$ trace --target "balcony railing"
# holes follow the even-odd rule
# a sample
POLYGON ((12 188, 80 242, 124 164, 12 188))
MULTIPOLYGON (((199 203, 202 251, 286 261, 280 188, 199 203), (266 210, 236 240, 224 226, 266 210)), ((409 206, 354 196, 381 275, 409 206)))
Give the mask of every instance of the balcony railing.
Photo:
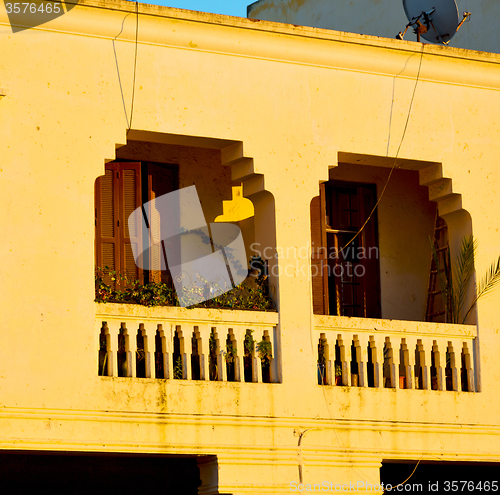
POLYGON ((476 327, 471 325, 456 325, 435 323, 326 316, 315 316, 315 337, 318 372, 318 384, 329 385, 435 390, 475 391, 473 346, 477 333, 476 327))
POLYGON ((277 357, 276 332, 278 317, 276 312, 218 310, 214 309, 189 309, 174 307, 148 307, 124 304, 96 304, 96 330, 99 336, 98 371, 99 376, 192 380, 200 380, 271 383, 280 381, 279 361, 277 357))

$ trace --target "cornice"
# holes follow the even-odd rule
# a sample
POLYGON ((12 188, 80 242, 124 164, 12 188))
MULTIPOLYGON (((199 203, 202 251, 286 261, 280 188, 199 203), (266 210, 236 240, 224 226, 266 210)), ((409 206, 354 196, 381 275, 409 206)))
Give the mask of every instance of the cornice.
MULTIPOLYGON (((417 75, 420 55, 423 57, 419 80, 424 81, 499 90, 500 86, 499 68, 500 55, 450 47, 434 45, 300 26, 190 11, 144 4, 139 4, 139 44, 159 46, 183 50, 256 59, 395 77, 413 79, 417 75)), ((82 0, 68 13, 48 23, 32 29, 101 38, 115 39, 120 32, 124 17, 135 14, 136 3, 121 0, 113 1, 82 0)), ((135 43, 135 22, 127 23, 117 40, 135 43)), ((5 16, 0 23, 9 24, 5 16)))
POLYGON ((117 423, 191 426, 225 427, 281 428, 347 431, 357 430, 370 432, 390 432, 444 434, 482 434, 500 436, 500 424, 470 424, 443 422, 421 422, 347 419, 290 417, 242 416, 215 414, 187 414, 155 412, 124 411, 114 410, 105 411, 95 410, 81 410, 9 407, 3 406, 0 410, 0 420, 18 420, 63 421, 117 423))

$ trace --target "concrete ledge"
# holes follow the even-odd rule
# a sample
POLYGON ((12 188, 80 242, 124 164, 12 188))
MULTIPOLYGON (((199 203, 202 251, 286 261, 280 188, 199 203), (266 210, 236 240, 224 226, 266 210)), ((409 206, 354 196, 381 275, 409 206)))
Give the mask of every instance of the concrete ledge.
POLYGON ((192 322, 209 323, 246 323, 253 325, 277 325, 279 320, 279 316, 277 312, 242 310, 194 308, 190 309, 178 307, 166 306, 148 307, 140 305, 128 304, 104 303, 95 303, 95 314, 97 318, 112 317, 121 317, 129 319, 179 321, 179 320, 192 322))
POLYGON ((410 335, 415 335, 425 337, 462 337, 473 338, 477 337, 477 327, 473 325, 447 324, 441 323, 380 319, 347 317, 314 315, 314 324, 317 330, 328 329, 352 331, 357 330, 364 332, 376 333, 381 332, 395 334, 399 334, 404 337, 410 335))

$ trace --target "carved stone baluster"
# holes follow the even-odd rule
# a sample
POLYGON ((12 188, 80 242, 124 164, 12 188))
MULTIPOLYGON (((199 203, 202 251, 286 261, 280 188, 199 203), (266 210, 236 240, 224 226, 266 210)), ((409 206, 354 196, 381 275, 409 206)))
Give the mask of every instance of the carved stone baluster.
POLYGON ((415 354, 417 342, 416 338, 412 337, 407 337, 405 338, 408 351, 407 381, 407 388, 410 389, 414 388, 414 389, 418 388, 417 378, 415 375, 415 354))
POLYGON ((383 335, 376 334, 373 338, 375 343, 376 348, 374 353, 375 357, 374 376, 375 387, 384 387, 383 373, 384 355, 384 346, 385 340, 383 335))
POLYGON ((167 370, 168 368, 167 378, 172 379, 174 378, 174 340, 176 327, 173 323, 169 324, 165 332, 165 343, 167 358, 167 370))
POLYGON ((473 344, 471 340, 470 342, 464 342, 463 347, 466 354, 467 377, 468 383, 468 392, 475 392, 475 382, 474 378, 475 374, 474 367, 473 351, 472 348, 473 344))
POLYGON ((209 325, 201 324, 196 327, 198 330, 200 337, 198 345, 198 350, 200 357, 200 380, 209 380, 209 370, 210 350, 209 352, 210 333, 211 329, 209 325))
POLYGON ((420 339, 421 344, 419 348, 420 356, 420 363, 422 370, 423 389, 427 390, 431 389, 430 376, 431 357, 431 353, 433 342, 431 338, 424 338, 420 339))
POLYGON ((369 339, 368 333, 358 334, 358 338, 360 349, 360 362, 358 363, 359 369, 359 387, 368 387, 367 372, 368 354, 367 350, 369 339))
POLYGON ((235 381, 244 382, 244 363, 243 359, 244 353, 244 342, 246 331, 244 327, 240 326, 233 326, 234 341, 233 345, 237 346, 236 347, 235 370, 235 381))
MULTIPOLYGON (((151 325, 152 332, 151 336, 154 336, 154 357, 152 357, 151 370, 151 376, 158 379, 165 379, 171 377, 169 374, 169 356, 167 350, 167 340, 162 324, 151 325), (156 363, 158 359, 158 370, 157 372, 156 363)), ((151 346, 153 341, 151 340, 150 348, 152 352, 151 346)))

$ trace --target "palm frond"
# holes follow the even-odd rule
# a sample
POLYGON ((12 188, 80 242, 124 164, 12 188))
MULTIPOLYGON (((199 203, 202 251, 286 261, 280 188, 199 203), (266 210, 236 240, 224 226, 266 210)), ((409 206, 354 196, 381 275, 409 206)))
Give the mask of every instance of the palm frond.
POLYGON ((472 235, 463 238, 461 246, 453 265, 451 264, 450 249, 447 250, 447 255, 440 261, 438 250, 429 236, 433 260, 437 271, 439 282, 443 297, 446 314, 446 322, 451 323, 464 323, 480 298, 486 295, 500 285, 500 256, 490 267, 485 276, 480 282, 474 299, 463 318, 460 316, 467 297, 467 291, 470 284, 470 280, 474 272, 474 260, 476 252, 477 244, 472 235))
POLYGON ((474 260, 477 244, 472 235, 463 237, 461 246, 457 254, 454 273, 453 276, 454 308, 456 313, 455 322, 458 323, 460 313, 464 304, 471 277, 474 271, 474 260))
POLYGON ((486 294, 495 288, 500 282, 500 256, 496 262, 497 263, 493 262, 483 280, 480 282, 478 290, 477 299, 486 294))
POLYGON ((485 276, 480 282, 478 288, 476 295, 473 302, 464 317, 461 323, 465 323, 467 317, 474 307, 479 299, 497 287, 500 283, 500 256, 495 263, 493 262, 485 276))

